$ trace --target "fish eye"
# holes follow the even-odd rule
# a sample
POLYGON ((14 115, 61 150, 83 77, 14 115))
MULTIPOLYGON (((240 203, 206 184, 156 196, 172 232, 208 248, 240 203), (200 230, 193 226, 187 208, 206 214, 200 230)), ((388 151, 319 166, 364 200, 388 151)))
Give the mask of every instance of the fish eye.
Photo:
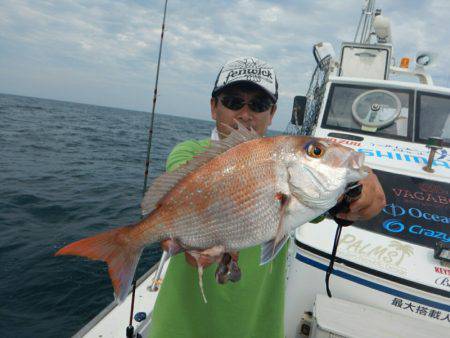
POLYGON ((307 148, 307 151, 306 151, 308 155, 314 158, 318 158, 322 157, 325 151, 324 150, 322 145, 312 143, 314 144, 310 144, 307 148))

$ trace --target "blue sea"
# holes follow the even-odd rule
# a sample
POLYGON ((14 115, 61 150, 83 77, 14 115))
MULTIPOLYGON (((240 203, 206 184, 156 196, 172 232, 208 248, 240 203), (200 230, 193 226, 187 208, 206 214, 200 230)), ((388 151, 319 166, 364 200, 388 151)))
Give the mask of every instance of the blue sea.
MULTIPOLYGON (((77 257, 53 257, 56 250, 71 242, 122 225, 138 221, 140 217, 140 203, 142 195, 150 113, 27 97, 0 94, 0 337, 70 337, 113 300, 113 291, 107 272, 106 264, 77 257)), ((156 114, 155 119, 150 170, 150 181, 163 172, 166 158, 175 144, 186 139, 209 137, 213 122, 156 114)), ((138 278, 159 259, 160 253, 158 246, 145 250, 137 270, 138 278)))

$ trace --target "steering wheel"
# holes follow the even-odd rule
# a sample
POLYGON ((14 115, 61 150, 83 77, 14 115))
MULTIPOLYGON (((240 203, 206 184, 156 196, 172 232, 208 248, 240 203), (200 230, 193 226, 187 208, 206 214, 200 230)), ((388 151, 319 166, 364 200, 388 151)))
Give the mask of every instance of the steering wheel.
POLYGON ((361 125, 363 130, 375 131, 379 128, 385 127, 393 123, 397 119, 401 112, 401 103, 399 98, 393 93, 386 90, 379 90, 377 89, 364 92, 355 99, 352 105, 352 116, 361 125))

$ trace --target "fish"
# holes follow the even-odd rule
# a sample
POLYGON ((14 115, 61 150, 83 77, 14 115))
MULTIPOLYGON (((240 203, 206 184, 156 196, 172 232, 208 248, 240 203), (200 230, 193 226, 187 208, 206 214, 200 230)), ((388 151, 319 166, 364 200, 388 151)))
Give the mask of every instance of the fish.
POLYGON ((280 135, 272 137, 261 137, 253 130, 238 124, 237 128, 231 128, 229 136, 219 141, 212 141, 209 147, 173 172, 165 173, 156 179, 146 193, 141 205, 144 218, 136 223, 117 228, 71 243, 57 251, 55 255, 75 255, 107 262, 116 300, 121 303, 129 293, 136 268, 144 246, 160 242, 163 249, 171 256, 186 251, 196 260, 198 269, 200 289, 206 303, 202 282, 203 267, 211 260, 218 263, 216 278, 219 283, 239 280, 241 273, 237 264, 237 252, 245 248, 261 245, 260 264, 267 264, 277 255, 295 228, 323 214, 335 205, 349 183, 357 182, 367 175, 363 154, 329 140, 305 136, 280 135))

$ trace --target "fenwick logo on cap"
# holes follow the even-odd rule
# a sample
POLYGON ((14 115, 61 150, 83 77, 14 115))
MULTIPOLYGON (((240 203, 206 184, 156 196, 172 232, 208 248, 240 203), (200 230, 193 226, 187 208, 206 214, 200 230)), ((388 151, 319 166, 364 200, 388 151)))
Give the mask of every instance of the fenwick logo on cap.
POLYGON ((227 76, 223 80, 222 84, 225 85, 231 82, 242 80, 246 80, 259 83, 263 79, 269 83, 273 83, 273 77, 272 68, 268 65, 256 59, 250 58, 246 58, 244 59, 235 61, 230 64, 226 65, 224 69, 222 70, 222 74, 227 76))

